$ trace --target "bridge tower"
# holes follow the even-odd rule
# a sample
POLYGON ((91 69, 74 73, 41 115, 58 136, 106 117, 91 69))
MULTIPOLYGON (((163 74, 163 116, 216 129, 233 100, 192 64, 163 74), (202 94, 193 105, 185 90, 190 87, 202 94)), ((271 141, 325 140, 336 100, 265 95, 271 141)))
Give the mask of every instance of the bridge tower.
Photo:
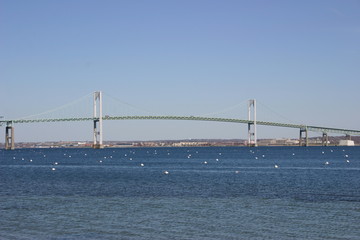
POLYGON ((7 122, 5 133, 5 150, 13 150, 15 149, 14 134, 14 128, 12 122, 10 121, 11 122, 7 122))
POLYGON ((100 91, 96 91, 98 92, 94 92, 93 101, 93 109, 94 107, 93 116, 93 121, 94 125, 93 132, 93 148, 94 148, 98 149, 103 148, 103 143, 102 124, 102 92, 100 91))
POLYGON ((257 142, 256 123, 256 100, 254 99, 250 100, 249 99, 248 108, 248 146, 257 146, 257 142), (252 120, 251 117, 251 109, 252 111, 252 120))

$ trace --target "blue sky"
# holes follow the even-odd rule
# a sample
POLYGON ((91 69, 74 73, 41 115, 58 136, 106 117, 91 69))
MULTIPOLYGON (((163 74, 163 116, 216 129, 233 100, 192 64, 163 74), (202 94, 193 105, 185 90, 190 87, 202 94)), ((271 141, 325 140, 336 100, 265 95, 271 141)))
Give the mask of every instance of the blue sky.
MULTIPOLYGON (((254 98, 263 105, 258 105, 258 120, 280 121, 341 128, 360 129, 359 95, 360 79, 360 0, 297 1, 185 0, 124 1, 116 0, 68 0, 56 1, 34 0, 0 0, 0 103, 0 116, 7 118, 20 117, 42 112, 65 104, 92 92, 98 90, 138 107, 163 114, 196 115, 219 111, 254 98), (268 113, 268 109, 274 110, 279 115, 268 113)), ((198 138, 246 138, 246 126, 232 124, 167 121, 125 121, 121 122, 104 122, 104 140, 134 140, 198 138)), ((16 124, 16 141, 75 140, 92 140, 92 123, 16 124)), ((260 127, 258 137, 298 137, 298 130, 260 127)), ((246 117, 246 106, 238 109, 240 118, 246 117)), ((4 128, 1 129, 0 138, 4 137, 4 128)))

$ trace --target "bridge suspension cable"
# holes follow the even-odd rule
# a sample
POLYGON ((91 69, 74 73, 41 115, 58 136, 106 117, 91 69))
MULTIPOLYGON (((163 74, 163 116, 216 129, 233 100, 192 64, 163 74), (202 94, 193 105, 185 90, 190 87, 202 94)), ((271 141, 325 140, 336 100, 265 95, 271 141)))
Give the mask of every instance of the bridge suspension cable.
MULTIPOLYGON (((304 124, 294 121, 283 115, 273 109, 262 102, 258 100, 257 99, 257 103, 268 110, 269 111, 287 122, 295 125, 304 125, 304 124)), ((264 118, 261 119, 265 120, 264 118)), ((274 118, 273 121, 275 122, 274 118)))
MULTIPOLYGON (((65 118, 64 115, 64 110, 69 109, 74 106, 79 104, 80 103, 84 102, 84 100, 89 100, 87 101, 91 102, 92 94, 94 93, 89 93, 73 101, 46 111, 39 113, 17 118, 17 120, 24 120, 29 119, 40 118, 41 116, 42 119, 47 118, 65 118), (54 117, 54 113, 58 113, 61 112, 62 116, 60 117, 54 117), (49 114, 53 114, 51 115, 49 117, 49 114)), ((80 106, 75 110, 77 114, 78 114, 85 110, 88 112, 82 113, 82 117, 90 117, 91 115, 91 109, 85 108, 84 106, 80 106)), ((69 113, 73 115, 73 112, 69 113)))
MULTIPOLYGON (((221 115, 225 113, 228 113, 236 109, 236 110, 240 110, 240 108, 242 108, 246 109, 248 100, 243 100, 241 102, 231 106, 227 107, 222 110, 216 112, 212 112, 203 114, 200 115, 205 117, 208 116, 216 116, 221 115)), ((242 113, 239 111, 237 112, 236 113, 236 117, 240 117, 238 116, 242 113)), ((243 112, 246 114, 245 109, 243 112)))
POLYGON ((125 114, 126 115, 158 115, 153 113, 155 112, 134 105, 121 100, 117 97, 115 97, 106 93, 103 93, 103 96, 108 98, 105 105, 103 106, 105 114, 110 116, 115 115, 124 115, 124 106, 125 107, 129 108, 126 110, 131 111, 135 111, 136 113, 137 114, 131 113, 133 114, 125 114), (112 105, 112 104, 109 100, 113 100, 116 104, 117 105, 112 105), (117 113, 118 110, 121 110, 121 113, 117 113))

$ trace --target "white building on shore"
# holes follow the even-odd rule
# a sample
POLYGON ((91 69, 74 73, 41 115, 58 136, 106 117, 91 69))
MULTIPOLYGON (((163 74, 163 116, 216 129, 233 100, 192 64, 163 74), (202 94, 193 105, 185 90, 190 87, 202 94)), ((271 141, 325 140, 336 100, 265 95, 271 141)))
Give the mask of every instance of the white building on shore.
POLYGON ((353 140, 340 140, 339 142, 339 146, 354 146, 355 145, 353 140))

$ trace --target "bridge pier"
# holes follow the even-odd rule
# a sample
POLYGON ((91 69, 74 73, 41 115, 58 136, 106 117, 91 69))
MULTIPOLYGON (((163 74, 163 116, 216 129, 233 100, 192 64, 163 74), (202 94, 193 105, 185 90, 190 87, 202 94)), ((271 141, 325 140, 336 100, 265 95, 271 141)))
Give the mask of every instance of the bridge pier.
POLYGON ((256 100, 252 99, 253 100, 249 100, 248 107, 248 146, 252 147, 256 147, 257 145, 256 120, 256 100), (251 120, 251 108, 253 111, 253 120, 251 120))
POLYGON ((100 127, 100 121, 101 120, 98 119, 94 120, 93 137, 94 138, 93 142, 93 146, 91 146, 95 149, 98 149, 103 148, 102 140, 101 136, 102 136, 100 129, 99 131, 100 127), (99 136, 99 140, 98 138, 99 136))
POLYGON ((328 146, 329 141, 328 138, 328 134, 325 132, 323 132, 322 139, 322 146, 328 146))
POLYGON ((94 113, 93 118, 94 116, 93 124, 94 122, 93 129, 93 148, 98 149, 105 147, 103 145, 102 126, 102 92, 100 91, 98 92, 94 92, 93 105, 94 103, 94 113), (96 106, 99 105, 98 107, 96 106))
POLYGON ((301 128, 300 131, 299 142, 299 146, 308 146, 308 132, 307 128, 301 128), (305 133, 305 136, 303 136, 303 133, 305 133))
POLYGON ((7 124, 5 132, 5 150, 13 150, 15 149, 14 134, 14 127, 12 126, 12 122, 7 122, 7 124))

